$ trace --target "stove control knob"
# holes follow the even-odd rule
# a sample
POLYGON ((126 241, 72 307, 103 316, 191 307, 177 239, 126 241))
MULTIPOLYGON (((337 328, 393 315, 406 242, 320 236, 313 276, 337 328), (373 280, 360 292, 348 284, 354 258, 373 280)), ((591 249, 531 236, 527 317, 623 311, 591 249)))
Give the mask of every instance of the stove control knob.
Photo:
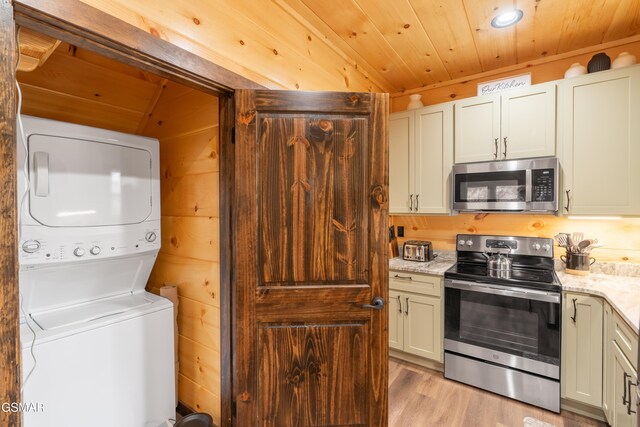
POLYGON ((462 239, 458 241, 458 245, 460 246, 464 246, 465 242, 465 241, 466 240, 462 239))
POLYGON ((35 240, 29 240, 24 242, 22 246, 22 250, 27 253, 34 253, 38 251, 40 249, 41 245, 39 241, 35 240))
POLYGON ((540 250, 541 246, 539 243, 534 243, 533 245, 533 249, 536 251, 540 250))
POLYGON ((470 245, 471 247, 473 243, 472 240, 467 240, 466 243, 466 245, 470 247, 470 245))
POLYGON ((548 252, 551 248, 552 247, 548 244, 544 244, 543 246, 542 244, 542 250, 546 252, 548 252))
POLYGON ((155 232, 147 232, 145 236, 145 240, 148 242, 153 242, 156 240, 157 236, 155 232))
POLYGON ((85 255, 85 251, 84 248, 78 247, 74 250, 73 254, 77 257, 81 257, 85 255))
POLYGON ((93 255, 97 255, 100 254, 101 250, 102 249, 98 246, 94 246, 90 249, 90 253, 93 255))

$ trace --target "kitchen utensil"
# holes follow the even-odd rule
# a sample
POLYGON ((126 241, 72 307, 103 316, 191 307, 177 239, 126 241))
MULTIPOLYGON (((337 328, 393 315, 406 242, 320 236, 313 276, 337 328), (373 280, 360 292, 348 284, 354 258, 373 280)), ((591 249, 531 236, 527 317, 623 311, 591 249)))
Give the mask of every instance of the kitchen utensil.
POLYGON ((589 257, 589 254, 567 252, 566 256, 561 254, 560 258, 563 263, 565 263, 565 269, 567 273, 577 275, 588 275, 589 273, 590 266, 596 261, 595 258, 589 257))
POLYGON ((561 233, 557 234, 559 235, 554 236, 554 238, 558 243, 560 247, 567 247, 567 240, 565 235, 561 233))
POLYGON ((593 244, 584 249, 583 253, 589 254, 591 251, 591 250, 604 246, 603 244, 593 244))
POLYGON ((393 226, 389 227, 389 240, 388 255, 390 259, 394 258, 399 256, 399 251, 397 239, 395 235, 395 228, 396 227, 393 226))
POLYGON ((586 248, 593 244, 597 243, 597 240, 591 239, 585 239, 587 240, 583 240, 578 243, 578 252, 583 253, 584 253, 586 248))
POLYGON ((567 242, 567 251, 570 252, 576 252, 575 247, 575 245, 571 235, 568 233, 562 233, 566 236, 567 242))
POLYGON ((580 232, 573 232, 572 235, 572 239, 577 250, 577 246, 583 239, 584 241, 584 233, 580 232))

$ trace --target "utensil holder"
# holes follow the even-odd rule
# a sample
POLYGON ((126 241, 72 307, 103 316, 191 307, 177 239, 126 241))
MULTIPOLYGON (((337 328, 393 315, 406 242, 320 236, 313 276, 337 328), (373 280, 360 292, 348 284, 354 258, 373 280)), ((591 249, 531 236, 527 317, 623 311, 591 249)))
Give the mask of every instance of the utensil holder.
POLYGON ((565 269, 568 274, 580 275, 584 276, 590 274, 590 267, 597 259, 590 257, 588 253, 579 253, 567 252, 566 255, 561 255, 560 257, 561 261, 565 264, 565 269))

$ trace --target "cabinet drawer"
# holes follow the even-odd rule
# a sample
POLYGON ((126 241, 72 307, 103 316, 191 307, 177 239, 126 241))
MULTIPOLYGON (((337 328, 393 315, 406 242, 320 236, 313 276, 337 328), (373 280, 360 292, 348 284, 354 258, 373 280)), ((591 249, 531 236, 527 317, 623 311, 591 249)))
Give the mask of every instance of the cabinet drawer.
MULTIPOLYGON (((619 347, 630 362, 635 365, 638 358, 638 337, 635 333, 618 314, 614 310, 613 323, 613 341, 618 344, 619 347)), ((638 366, 633 367, 637 370, 638 366)))
POLYGON ((409 272, 397 271, 389 271, 389 287, 396 290, 440 297, 442 294, 442 277, 438 276, 409 272))

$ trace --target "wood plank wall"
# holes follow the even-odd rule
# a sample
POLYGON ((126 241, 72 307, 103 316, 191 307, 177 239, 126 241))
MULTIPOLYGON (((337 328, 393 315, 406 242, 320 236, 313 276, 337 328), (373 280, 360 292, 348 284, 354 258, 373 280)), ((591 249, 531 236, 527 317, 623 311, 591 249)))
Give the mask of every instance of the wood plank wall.
POLYGON ((640 36, 636 36, 629 39, 598 45, 549 58, 546 58, 491 71, 464 78, 429 86, 391 95, 391 111, 394 112, 406 110, 410 94, 418 93, 422 95, 421 99, 424 105, 431 105, 476 96, 478 83, 495 80, 527 73, 531 73, 532 84, 537 84, 564 78, 564 73, 572 63, 578 62, 586 66, 593 55, 599 52, 605 52, 613 61, 619 53, 626 51, 635 55, 640 62, 640 36))
MULTIPOLYGON (((461 214, 456 216, 391 216, 391 224, 405 226, 405 238, 431 240, 437 250, 455 250, 455 234, 462 233, 511 235, 552 237, 559 232, 583 231, 587 237, 596 237, 605 247, 594 250, 593 256, 600 261, 633 262, 640 263, 640 218, 627 218, 620 220, 580 220, 545 215, 461 214)), ((574 55, 568 55, 554 61, 544 62, 517 70, 509 69, 497 70, 493 73, 484 73, 482 76, 463 81, 453 82, 421 91, 411 91, 411 93, 421 93, 423 104, 429 105, 476 96, 477 83, 498 79, 531 71, 533 85, 563 78, 564 72, 574 61, 586 65, 595 52, 605 51, 613 60, 621 51, 628 51, 640 58, 640 40, 616 46, 598 46, 580 51, 574 55)), ((408 102, 408 94, 394 94, 392 98, 393 111, 404 111, 408 102)), ((556 247, 555 253, 557 257, 564 254, 564 250, 556 247)))
POLYGON ((29 115, 130 133, 139 133, 140 124, 145 123, 149 110, 155 102, 154 96, 162 83, 162 79, 154 75, 100 56, 63 42, 47 60, 43 65, 30 72, 17 72, 24 99, 22 113, 29 115))
POLYGON ((381 88, 388 85, 381 73, 353 60, 354 54, 348 56, 287 5, 285 1, 280 0, 255 2, 251 0, 238 0, 231 2, 223 0, 197 0, 176 3, 172 0, 158 0, 152 3, 146 0, 82 0, 83 2, 206 59, 271 89, 355 91, 382 92, 381 88))
POLYGON ((161 286, 171 284, 178 286, 179 299, 178 316, 179 342, 179 400, 196 411, 209 413, 219 426, 220 420, 220 361, 219 210, 218 206, 219 190, 218 98, 169 82, 167 82, 142 134, 160 139, 162 210, 162 247, 147 286, 148 290, 158 293, 161 286))
POLYGON ((194 410, 210 413, 219 425, 220 403, 220 344, 218 210, 218 98, 165 80, 157 76, 63 43, 42 66, 31 72, 21 72, 17 74, 24 94, 23 113, 68 122, 155 137, 160 140, 161 162, 162 248, 148 284, 148 290, 158 293, 163 284, 176 284, 179 288, 179 342, 180 352, 179 399, 194 410))
MULTIPOLYGON (((391 216, 390 225, 405 226, 405 239, 399 239, 399 244, 408 239, 419 239, 432 241, 435 250, 455 250, 456 238, 457 233, 482 234, 511 235, 541 237, 552 237, 561 232, 583 231, 587 238, 595 237, 606 246, 594 250, 591 255, 600 261, 640 263, 640 218, 627 218, 620 220, 593 220, 571 219, 549 215, 505 214, 461 214, 453 216, 437 216, 419 215, 391 216)), ((564 254, 564 249, 556 247, 553 254, 557 257, 564 254)))

